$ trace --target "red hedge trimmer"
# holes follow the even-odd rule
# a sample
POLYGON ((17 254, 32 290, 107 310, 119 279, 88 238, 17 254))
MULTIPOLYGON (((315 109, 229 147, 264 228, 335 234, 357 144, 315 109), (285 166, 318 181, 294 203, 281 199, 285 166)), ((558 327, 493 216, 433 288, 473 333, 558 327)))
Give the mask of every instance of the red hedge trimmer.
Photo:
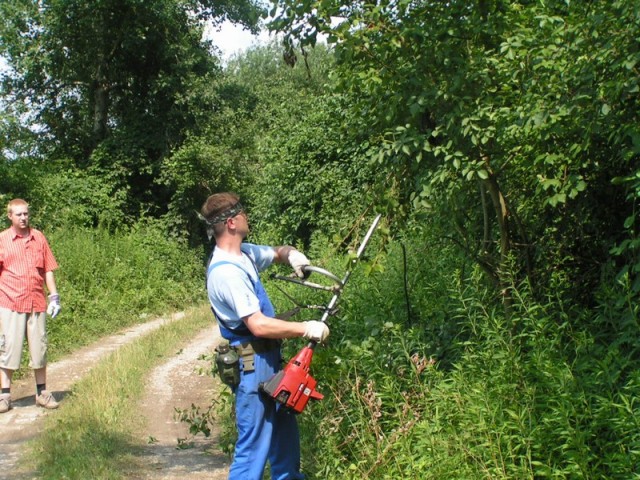
MULTIPOLYGON (((311 340, 307 345, 294 356, 284 368, 269 380, 260 384, 259 389, 280 404, 296 413, 301 413, 310 399, 321 400, 324 396, 315 390, 317 382, 309 373, 314 350, 318 342, 311 340)), ((335 307, 354 266, 362 254, 382 215, 378 215, 373 222, 363 240, 356 254, 342 280, 330 272, 321 268, 313 266, 305 266, 305 273, 318 273, 330 279, 334 284, 329 286, 310 282, 304 279, 274 275, 272 277, 280 280, 284 280, 308 287, 333 292, 333 296, 326 306, 319 307, 324 311, 320 320, 325 323, 330 316, 335 315, 335 307)))

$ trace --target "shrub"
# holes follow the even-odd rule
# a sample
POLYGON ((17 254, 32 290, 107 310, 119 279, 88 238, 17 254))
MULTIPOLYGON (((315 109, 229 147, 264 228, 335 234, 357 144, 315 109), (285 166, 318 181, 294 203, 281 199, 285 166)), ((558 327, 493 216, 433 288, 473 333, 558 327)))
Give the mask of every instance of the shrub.
POLYGON ((53 356, 130 325, 143 321, 147 316, 162 314, 172 310, 180 310, 204 300, 204 272, 199 252, 187 248, 183 242, 173 238, 168 238, 162 230, 150 222, 140 222, 131 229, 110 233, 106 228, 88 229, 77 227, 56 230, 48 234, 49 240, 60 267, 56 274, 63 309, 60 315, 50 323, 49 337, 53 356))

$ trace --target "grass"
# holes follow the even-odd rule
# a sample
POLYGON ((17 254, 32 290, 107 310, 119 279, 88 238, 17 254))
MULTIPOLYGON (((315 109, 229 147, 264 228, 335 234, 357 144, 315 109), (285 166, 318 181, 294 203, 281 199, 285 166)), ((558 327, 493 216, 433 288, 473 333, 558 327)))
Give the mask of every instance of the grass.
POLYGON ((196 252, 190 250, 177 240, 173 240, 157 229, 139 227, 144 230, 127 231, 112 233, 102 228, 92 230, 76 229, 52 232, 48 237, 61 268, 55 272, 63 309, 60 315, 48 322, 49 359, 54 360, 60 356, 128 326, 139 322, 141 318, 183 308, 206 300, 206 291, 204 287, 204 267, 196 252))
POLYGON ((133 434, 142 423, 136 407, 148 373, 152 368, 177 351, 193 336, 212 321, 209 310, 203 307, 188 312, 184 319, 163 326, 132 344, 122 347, 98 365, 74 387, 73 391, 60 410, 47 418, 44 433, 30 444, 30 463, 35 465, 41 479, 117 479, 126 478, 136 463, 135 454, 142 446, 133 434))

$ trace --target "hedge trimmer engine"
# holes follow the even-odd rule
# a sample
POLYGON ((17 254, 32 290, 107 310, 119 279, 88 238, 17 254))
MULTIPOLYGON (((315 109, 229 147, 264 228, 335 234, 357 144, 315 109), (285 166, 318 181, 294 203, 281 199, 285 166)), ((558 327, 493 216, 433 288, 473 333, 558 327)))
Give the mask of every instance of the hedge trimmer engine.
MULTIPOLYGON (((284 368, 269 380, 260 384, 258 389, 286 408, 296 413, 301 413, 310 399, 320 400, 325 397, 316 390, 317 381, 310 375, 310 368, 314 350, 317 344, 314 340, 305 345, 288 363, 284 368)), ((305 274, 317 273, 329 278, 334 282, 331 286, 322 285, 291 277, 285 277, 277 275, 271 277, 288 281, 312 288, 326 290, 333 292, 333 296, 326 306, 321 307, 323 311, 320 321, 326 322, 329 317, 335 314, 335 306, 350 275, 352 268, 361 256, 381 217, 379 214, 372 223, 346 273, 342 280, 326 270, 313 266, 305 267, 305 274)))
POLYGON ((315 345, 307 345, 294 356, 285 367, 268 381, 261 384, 260 389, 279 403, 297 413, 301 413, 304 409, 310 399, 319 400, 324 399, 323 395, 315 390, 317 382, 311 375, 309 371, 315 345))

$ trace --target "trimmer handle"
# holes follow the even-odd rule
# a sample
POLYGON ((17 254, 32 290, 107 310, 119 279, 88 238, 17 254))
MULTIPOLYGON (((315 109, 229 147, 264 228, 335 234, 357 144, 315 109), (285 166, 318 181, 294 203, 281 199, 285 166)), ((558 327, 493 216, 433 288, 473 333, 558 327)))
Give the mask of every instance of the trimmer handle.
POLYGON ((272 274, 271 278, 279 280, 282 280, 308 287, 337 293, 342 289, 343 285, 342 281, 337 276, 325 269, 310 265, 302 266, 302 270, 305 274, 305 278, 299 278, 294 274, 287 276, 272 274), (316 273, 324 276, 332 280, 333 285, 322 285, 317 283, 311 282, 307 280, 311 273, 316 273))
POLYGON ((307 277, 312 273, 317 273, 325 276, 334 281, 338 285, 342 286, 342 281, 335 275, 329 271, 325 269, 316 266, 310 265, 306 265, 301 268, 305 274, 308 274, 307 277))

